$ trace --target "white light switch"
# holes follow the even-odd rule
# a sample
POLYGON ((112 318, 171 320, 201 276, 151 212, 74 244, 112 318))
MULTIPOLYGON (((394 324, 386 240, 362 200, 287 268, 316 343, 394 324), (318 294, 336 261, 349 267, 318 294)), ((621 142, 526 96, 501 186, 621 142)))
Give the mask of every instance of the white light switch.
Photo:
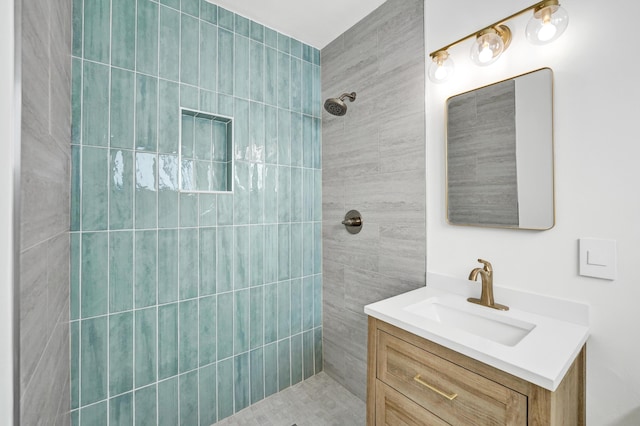
POLYGON ((580 275, 611 280, 615 280, 617 273, 617 257, 616 240, 611 240, 584 238, 579 240, 580 275))

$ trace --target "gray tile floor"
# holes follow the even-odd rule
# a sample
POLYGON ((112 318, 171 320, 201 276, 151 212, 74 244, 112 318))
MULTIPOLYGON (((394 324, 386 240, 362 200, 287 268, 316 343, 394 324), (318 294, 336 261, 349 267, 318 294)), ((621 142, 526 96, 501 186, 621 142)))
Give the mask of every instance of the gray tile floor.
POLYGON ((365 426, 365 403, 344 388, 322 371, 309 379, 271 396, 239 412, 233 416, 216 423, 216 426, 289 426, 295 425, 300 426, 365 426))

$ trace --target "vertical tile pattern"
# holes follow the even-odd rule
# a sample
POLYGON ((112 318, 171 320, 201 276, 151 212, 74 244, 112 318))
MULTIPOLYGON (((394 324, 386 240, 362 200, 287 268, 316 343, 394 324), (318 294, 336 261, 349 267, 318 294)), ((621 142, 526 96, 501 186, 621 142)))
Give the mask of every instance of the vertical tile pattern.
POLYGON ((303 142, 303 123, 320 123, 320 108, 302 108, 312 99, 304 89, 319 83, 319 51, 203 0, 118 1, 74 2, 72 141, 71 254, 72 418, 84 425, 105 423, 108 414, 112 424, 212 424, 321 370, 321 323, 313 315, 321 310, 321 294, 315 292, 314 282, 322 283, 320 251, 316 248, 314 231, 321 228, 320 191, 315 189, 315 176, 321 177, 320 163, 311 161, 320 150, 320 134, 310 127, 303 142), (178 189, 178 141, 182 131, 184 159, 193 162, 195 183, 207 176, 202 164, 230 161, 233 154, 234 172, 223 177, 233 184, 233 193, 189 193, 178 189), (201 119, 180 114, 180 107, 233 117, 233 151, 217 129, 201 119), (209 136, 214 149, 197 143, 209 136))
MULTIPOLYGON (((302 157, 291 154, 307 168, 322 168, 322 176, 308 173, 304 176, 303 217, 317 220, 317 207, 309 205, 321 199, 317 193, 307 199, 308 191, 321 192, 323 229, 308 229, 303 232, 303 266, 305 275, 323 268, 323 283, 303 278, 303 361, 305 377, 315 369, 314 364, 324 362, 325 372, 361 398, 365 398, 367 323, 362 306, 425 285, 426 232, 425 227, 425 148, 424 61, 419 58, 424 50, 424 2, 417 0, 389 0, 322 50, 322 99, 337 96, 346 91, 355 91, 358 97, 344 117, 335 117, 323 111, 321 127, 323 143, 321 152, 312 141, 320 130, 317 118, 304 115, 302 126, 302 157), (359 209, 366 225, 356 239, 337 225, 352 208, 359 209), (316 310, 313 304, 316 298, 323 298, 323 310, 316 310), (324 316, 324 327, 317 331, 306 328, 321 322, 324 316), (315 343, 324 340, 324 353, 315 350, 315 343), (388 103, 389 95, 403 101, 395 106, 388 103), (349 183, 355 180, 364 183, 355 188, 349 183), (322 265, 315 262, 322 256, 322 265)), ((306 73, 319 58, 302 46, 302 111, 316 113, 320 91, 317 82, 306 73)))

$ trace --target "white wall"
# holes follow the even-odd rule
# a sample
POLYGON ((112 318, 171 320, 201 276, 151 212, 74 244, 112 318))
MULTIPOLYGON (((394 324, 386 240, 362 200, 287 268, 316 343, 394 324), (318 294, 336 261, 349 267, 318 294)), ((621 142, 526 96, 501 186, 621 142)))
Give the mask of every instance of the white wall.
MULTIPOLYGON (((496 271, 496 284, 589 303, 591 307, 592 335, 588 343, 587 413, 589 425, 640 425, 640 277, 637 272, 640 261, 640 143, 640 86, 637 54, 637 21, 640 16, 640 3, 620 0, 603 3, 592 0, 565 0, 561 3, 570 14, 569 28, 560 39, 547 46, 532 46, 524 39, 524 28, 529 17, 522 17, 510 24, 514 37, 511 47, 497 62, 486 68, 477 67, 468 60, 469 41, 451 50, 457 73, 452 82, 442 85, 427 84, 427 262, 429 271, 461 277, 466 276, 479 257, 491 260, 496 271), (519 231, 449 226, 445 222, 444 178, 444 102, 450 95, 546 66, 553 68, 555 89, 556 226, 548 231, 519 231), (608 281, 578 276, 578 241, 582 237, 600 237, 618 240, 618 280, 608 281)), ((470 0, 425 0, 427 53, 533 3, 529 0, 496 0, 489 2, 470 0)))
POLYGON ((13 323, 12 319, 13 241, 12 237, 13 223, 13 202, 14 118, 13 114, 14 108, 14 20, 13 1, 2 1, 0 5, 0 59, 0 141, 4 150, 0 156, 0 222, 0 414, 0 425, 11 425, 13 421, 13 352, 12 331, 13 323))

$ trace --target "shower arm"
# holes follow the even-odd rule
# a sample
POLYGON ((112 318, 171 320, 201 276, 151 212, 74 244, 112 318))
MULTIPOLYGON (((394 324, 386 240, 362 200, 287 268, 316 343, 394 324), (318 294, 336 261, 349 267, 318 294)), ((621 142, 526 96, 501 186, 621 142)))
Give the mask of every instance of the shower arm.
POLYGON ((347 97, 349 98, 350 102, 353 102, 356 98, 356 92, 353 92, 349 93, 343 93, 339 98, 342 102, 347 97))

